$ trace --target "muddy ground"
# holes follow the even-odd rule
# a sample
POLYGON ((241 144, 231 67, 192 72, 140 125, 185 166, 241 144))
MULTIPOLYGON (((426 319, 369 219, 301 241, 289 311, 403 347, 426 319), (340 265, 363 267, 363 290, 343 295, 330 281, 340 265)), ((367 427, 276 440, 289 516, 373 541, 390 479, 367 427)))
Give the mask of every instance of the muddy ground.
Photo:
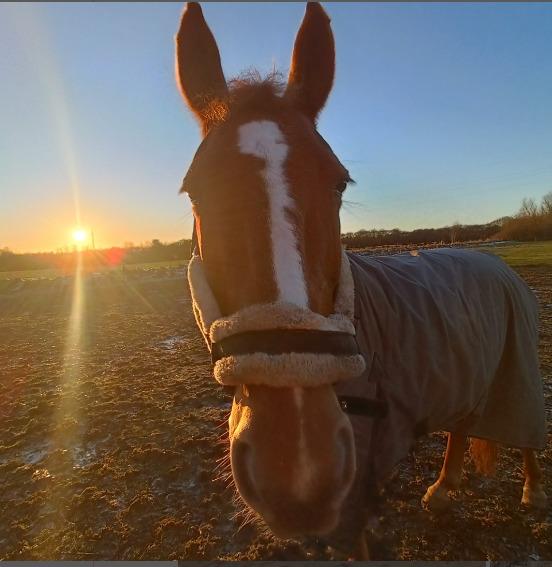
MULTIPOLYGON (((88 559, 253 559, 290 560, 338 558, 331 549, 309 542, 275 540, 261 525, 241 526, 240 506, 233 503, 233 486, 227 487, 216 462, 226 453, 226 420, 231 401, 211 377, 208 356, 194 323, 183 271, 175 270, 148 271, 87 277, 75 288, 72 277, 45 281, 0 281, 0 559, 88 559)), ((449 512, 439 516, 421 510, 420 498, 439 470, 445 439, 440 433, 422 439, 390 480, 385 491, 380 528, 373 536, 373 560, 490 560, 525 561, 552 558, 552 511, 536 514, 519 507, 523 481, 520 456, 513 450, 503 451, 496 479, 480 478, 467 461, 464 481, 449 512)), ((549 420, 552 424, 552 274, 545 267, 518 269, 537 293, 541 306, 541 358, 549 420)), ((552 442, 541 457, 548 494, 552 496, 552 442)))

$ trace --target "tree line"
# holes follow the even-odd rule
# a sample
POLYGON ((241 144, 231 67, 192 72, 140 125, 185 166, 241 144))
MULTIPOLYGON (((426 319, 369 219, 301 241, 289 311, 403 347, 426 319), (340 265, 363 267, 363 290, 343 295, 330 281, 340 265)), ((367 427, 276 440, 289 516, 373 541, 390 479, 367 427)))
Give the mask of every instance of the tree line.
POLYGON ((411 231, 404 231, 397 228, 391 230, 381 229, 363 230, 342 234, 342 242, 350 249, 359 249, 379 246, 402 245, 420 245, 434 243, 452 244, 471 241, 486 240, 493 238, 501 229, 505 219, 498 219, 487 224, 479 225, 462 225, 458 223, 448 227, 416 229, 411 231))
POLYGON ((504 223, 499 234, 499 238, 510 240, 530 241, 537 240, 552 240, 552 191, 545 194, 542 198, 539 206, 533 198, 527 198, 523 199, 521 207, 516 216, 504 223))
POLYGON ((123 267, 127 265, 144 264, 157 262, 185 260, 189 258, 191 247, 191 240, 183 239, 173 243, 162 243, 157 238, 145 245, 138 246, 113 247, 100 250, 82 250, 79 255, 74 251, 15 254, 6 248, 0 250, 0 271, 17 271, 41 269, 54 269, 73 274, 79 260, 84 271, 95 271, 105 268, 123 267))

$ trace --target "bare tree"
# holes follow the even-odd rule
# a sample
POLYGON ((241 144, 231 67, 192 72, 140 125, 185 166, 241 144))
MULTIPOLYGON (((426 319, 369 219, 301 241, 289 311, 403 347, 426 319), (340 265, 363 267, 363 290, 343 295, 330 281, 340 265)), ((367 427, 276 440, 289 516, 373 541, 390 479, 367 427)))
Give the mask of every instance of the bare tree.
POLYGON ((546 215, 552 214, 552 191, 550 191, 542 197, 541 204, 541 214, 546 215))
POLYGON ((461 232, 462 226, 457 220, 450 228, 450 240, 451 244, 454 244, 459 236, 461 232))
POLYGON ((539 212, 537 204, 533 198, 523 198, 521 206, 519 211, 518 216, 523 217, 533 217, 538 216, 539 212))

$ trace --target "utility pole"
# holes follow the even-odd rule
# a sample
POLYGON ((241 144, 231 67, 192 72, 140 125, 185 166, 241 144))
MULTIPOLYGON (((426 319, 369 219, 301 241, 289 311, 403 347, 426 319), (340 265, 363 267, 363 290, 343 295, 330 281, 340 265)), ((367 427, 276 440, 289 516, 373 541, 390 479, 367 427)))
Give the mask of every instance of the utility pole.
POLYGON ((95 250, 95 248, 94 233, 92 229, 91 230, 91 241, 92 249, 95 250))

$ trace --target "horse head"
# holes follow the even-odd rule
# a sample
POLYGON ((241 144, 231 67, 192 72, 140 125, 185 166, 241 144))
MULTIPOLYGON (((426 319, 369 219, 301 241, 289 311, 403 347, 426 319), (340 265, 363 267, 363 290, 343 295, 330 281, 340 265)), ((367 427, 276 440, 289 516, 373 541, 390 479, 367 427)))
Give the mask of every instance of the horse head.
POLYGON ((198 245, 188 271, 196 318, 213 355, 215 378, 235 391, 229 423, 231 465, 235 483, 243 500, 261 515, 276 535, 325 534, 337 525, 340 509, 355 476, 355 451, 351 423, 339 405, 332 383, 361 374, 365 364, 355 347, 351 300, 353 293, 350 269, 341 247, 339 212, 343 193, 350 179, 347 171, 317 131, 316 120, 330 93, 334 75, 334 43, 329 19, 319 3, 309 2, 295 42, 287 83, 250 76, 227 82, 223 74, 218 47, 197 3, 187 3, 176 38, 176 74, 181 93, 201 125, 203 139, 181 187, 191 198, 198 245))

